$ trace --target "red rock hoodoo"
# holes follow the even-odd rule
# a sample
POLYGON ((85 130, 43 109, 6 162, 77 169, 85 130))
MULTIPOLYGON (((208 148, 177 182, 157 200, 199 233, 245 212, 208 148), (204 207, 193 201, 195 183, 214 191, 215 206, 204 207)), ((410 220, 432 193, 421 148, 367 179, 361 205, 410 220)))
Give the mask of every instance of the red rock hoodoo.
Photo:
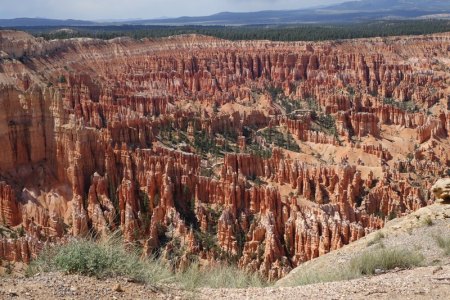
POLYGON ((441 66, 449 66, 450 35, 359 40, 342 42, 292 43, 257 41, 233 42, 195 35, 188 35, 155 40, 116 39, 107 41, 81 39, 54 41, 44 41, 19 32, 0 31, 0 225, 0 259, 28 262, 48 243, 62 242, 70 235, 81 236, 94 232, 102 236, 121 229, 125 240, 142 246, 148 255, 160 250, 165 259, 177 257, 178 267, 185 268, 189 257, 198 257, 202 263, 224 259, 237 262, 240 268, 257 271, 272 280, 282 277, 299 264, 350 243, 383 226, 386 220, 414 211, 434 201, 434 196, 427 192, 435 180, 448 172, 450 116, 448 110, 448 75, 441 66))

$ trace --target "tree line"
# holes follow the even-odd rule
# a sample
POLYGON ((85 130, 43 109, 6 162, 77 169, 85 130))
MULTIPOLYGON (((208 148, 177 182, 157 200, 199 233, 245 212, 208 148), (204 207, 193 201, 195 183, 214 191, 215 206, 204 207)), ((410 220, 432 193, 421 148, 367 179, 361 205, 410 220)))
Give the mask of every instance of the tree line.
POLYGON ((400 35, 416 35, 437 33, 450 31, 450 20, 415 20, 413 21, 380 21, 346 24, 329 24, 265 25, 239 26, 168 26, 146 25, 100 26, 64 27, 71 30, 58 30, 62 27, 25 27, 20 29, 27 31, 36 36, 48 39, 61 39, 81 37, 104 39, 110 39, 123 36, 131 37, 136 39, 149 38, 158 38, 183 34, 201 34, 229 40, 260 40, 283 41, 310 41, 333 40, 375 37, 384 37, 400 35))

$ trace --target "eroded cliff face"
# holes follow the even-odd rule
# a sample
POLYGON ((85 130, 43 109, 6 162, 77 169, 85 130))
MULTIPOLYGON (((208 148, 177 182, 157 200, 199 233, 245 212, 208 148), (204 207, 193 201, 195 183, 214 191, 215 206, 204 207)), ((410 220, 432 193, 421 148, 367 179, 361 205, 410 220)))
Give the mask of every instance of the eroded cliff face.
POLYGON ((103 236, 120 229, 126 242, 142 245, 145 255, 157 253, 173 263, 174 268, 184 268, 195 257, 203 264, 216 260, 228 260, 245 269, 257 271, 272 280, 282 277, 299 264, 350 243, 383 226, 386 220, 414 211, 435 201, 428 191, 435 179, 447 173, 449 147, 448 78, 450 35, 314 43, 232 42, 199 36, 181 36, 158 40, 117 39, 109 41, 78 39, 46 42, 18 32, 0 31, 0 223, 18 232, 0 235, 0 258, 27 262, 48 243, 63 242, 68 235, 83 236, 93 232, 103 236))

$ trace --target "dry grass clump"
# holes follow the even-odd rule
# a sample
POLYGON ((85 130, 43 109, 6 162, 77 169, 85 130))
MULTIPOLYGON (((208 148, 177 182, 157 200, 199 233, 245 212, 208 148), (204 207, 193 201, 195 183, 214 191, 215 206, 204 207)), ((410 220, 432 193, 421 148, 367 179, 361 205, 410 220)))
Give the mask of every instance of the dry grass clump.
POLYGON ((434 236, 434 238, 438 246, 444 250, 445 255, 450 256, 450 237, 434 236))
POLYGON ((292 286, 304 285, 325 282, 349 280, 361 277, 367 275, 371 275, 375 274, 375 270, 386 271, 391 270, 397 267, 402 268, 411 268, 420 265, 424 258, 420 253, 404 249, 387 249, 383 247, 376 247, 376 248, 368 250, 353 258, 345 265, 336 269, 331 268, 323 269, 312 269, 298 275, 290 284, 292 286))
POLYGON ((268 283, 256 273, 248 273, 233 266, 225 265, 224 264, 204 267, 201 267, 197 264, 192 264, 186 271, 178 273, 176 276, 176 282, 186 289, 193 289, 205 287, 214 288, 235 288, 258 287, 266 286, 268 283))
POLYGON ((381 232, 377 232, 377 233, 373 239, 367 243, 367 246, 370 246, 381 242, 385 237, 385 235, 381 232))
POLYGON ((422 224, 425 226, 432 226, 434 224, 433 221, 430 216, 426 216, 422 221, 422 224))
POLYGON ((373 275, 377 269, 384 271, 391 270, 395 268, 409 268, 420 265, 424 258, 420 253, 404 249, 387 249, 383 247, 372 251, 367 251, 354 258, 350 262, 350 269, 360 275, 373 275))
POLYGON ((174 274, 168 265, 157 259, 147 258, 143 259, 137 250, 135 251, 125 248, 123 242, 120 238, 111 238, 104 242, 91 239, 75 239, 65 244, 46 248, 30 265, 27 271, 28 276, 41 272, 61 272, 96 277, 101 279, 111 277, 124 276, 139 282, 156 285, 163 283, 175 283, 187 289, 194 289, 202 287, 221 288, 234 288, 257 287, 265 286, 267 282, 258 275, 248 273, 232 266, 224 265, 201 267, 194 263, 185 271, 174 274))
POLYGON ((58 271, 70 274, 77 274, 101 278, 120 276, 125 276, 136 281, 148 283, 156 283, 169 278, 172 276, 167 267, 159 261, 151 259, 141 259, 138 251, 127 250, 119 239, 112 238, 102 242, 98 242, 90 239, 72 240, 66 244, 50 247, 44 250, 30 265, 28 269, 28 276, 40 272, 45 272, 58 271))

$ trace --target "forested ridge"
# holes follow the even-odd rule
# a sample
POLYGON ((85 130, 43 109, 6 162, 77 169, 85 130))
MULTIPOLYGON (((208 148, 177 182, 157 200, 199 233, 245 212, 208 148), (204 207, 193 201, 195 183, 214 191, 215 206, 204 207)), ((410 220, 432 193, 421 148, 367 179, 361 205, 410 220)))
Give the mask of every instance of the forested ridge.
POLYGON ((373 37, 382 37, 402 35, 416 35, 437 33, 450 31, 450 20, 416 20, 414 21, 382 21, 346 24, 321 24, 281 25, 277 26, 267 25, 237 26, 172 26, 140 25, 106 26, 96 26, 64 27, 63 31, 61 27, 28 27, 20 29, 29 32, 36 36, 48 39, 60 39, 82 37, 105 39, 110 39, 122 36, 128 36, 136 39, 149 38, 157 38, 183 34, 201 34, 229 40, 261 40, 284 41, 313 41, 360 38, 373 37))

